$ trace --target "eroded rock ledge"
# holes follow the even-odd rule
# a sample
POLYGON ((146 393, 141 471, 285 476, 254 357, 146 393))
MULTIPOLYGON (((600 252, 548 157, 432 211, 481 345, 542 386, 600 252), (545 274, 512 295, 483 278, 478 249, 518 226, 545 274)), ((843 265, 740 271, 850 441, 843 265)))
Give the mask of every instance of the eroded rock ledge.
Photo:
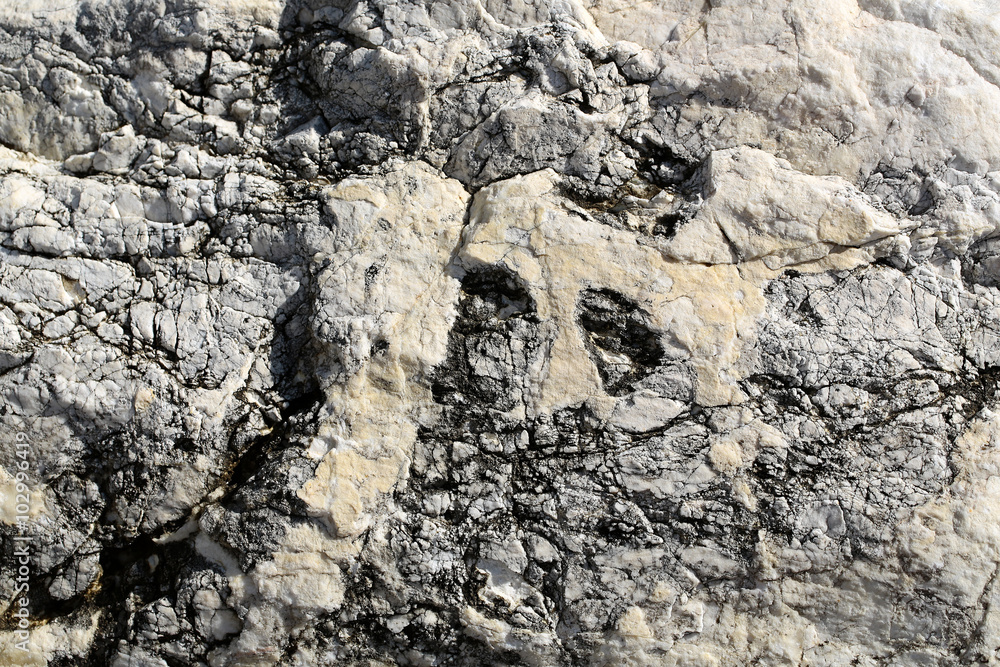
POLYGON ((188 665, 994 665, 1000 658, 1000 82, 998 25, 989 6, 960 0, 726 1, 91 0, 55 6, 35 0, 11 0, 0 9, 0 528, 0 663, 149 667, 188 665), (30 536, 28 652, 20 650, 17 552, 30 536))

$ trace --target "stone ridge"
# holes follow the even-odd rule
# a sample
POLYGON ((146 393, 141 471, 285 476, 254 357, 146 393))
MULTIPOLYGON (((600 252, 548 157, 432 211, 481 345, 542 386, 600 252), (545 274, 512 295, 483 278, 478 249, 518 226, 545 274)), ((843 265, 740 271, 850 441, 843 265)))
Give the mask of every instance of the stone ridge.
POLYGON ((0 664, 92 667, 459 665, 951 665, 1000 663, 1000 68, 1000 28, 990 2, 910 0, 446 0, 7 0, 0 11, 0 664))

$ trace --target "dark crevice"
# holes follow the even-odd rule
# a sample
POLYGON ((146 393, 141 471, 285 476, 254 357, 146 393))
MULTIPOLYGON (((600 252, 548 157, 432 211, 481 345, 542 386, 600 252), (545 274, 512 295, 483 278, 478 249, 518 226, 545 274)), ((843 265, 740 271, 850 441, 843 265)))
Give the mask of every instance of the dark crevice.
POLYGON ((620 396, 632 389, 635 383, 651 374, 659 364, 664 353, 658 335, 648 327, 649 315, 636 304, 617 292, 605 289, 597 290, 589 289, 581 292, 578 307, 578 320, 582 328, 589 334, 586 341, 591 358, 597 367, 606 391, 613 396, 620 396))

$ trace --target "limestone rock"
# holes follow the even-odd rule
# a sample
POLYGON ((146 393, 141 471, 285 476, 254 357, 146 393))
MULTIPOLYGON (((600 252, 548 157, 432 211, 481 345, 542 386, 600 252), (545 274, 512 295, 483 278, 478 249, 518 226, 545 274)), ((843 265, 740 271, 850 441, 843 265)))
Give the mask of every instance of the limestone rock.
POLYGON ((1000 663, 1000 103, 997 26, 990 4, 956 0, 732 1, 656 0, 175 0, 75 0, 55 6, 35 0, 8 0, 0 9, 0 664, 24 665, 944 665, 1000 663))

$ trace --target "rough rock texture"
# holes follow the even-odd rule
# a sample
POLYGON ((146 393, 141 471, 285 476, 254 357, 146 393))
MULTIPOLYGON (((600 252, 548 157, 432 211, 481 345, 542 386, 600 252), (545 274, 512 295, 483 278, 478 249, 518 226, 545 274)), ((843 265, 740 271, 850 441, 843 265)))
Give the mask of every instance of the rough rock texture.
POLYGON ((1000 23, 992 0, 286 0, 5 0, 0 14, 0 664, 137 667, 288 665, 956 665, 1000 662, 1000 23), (29 650, 19 641, 18 539, 30 535, 29 650))

